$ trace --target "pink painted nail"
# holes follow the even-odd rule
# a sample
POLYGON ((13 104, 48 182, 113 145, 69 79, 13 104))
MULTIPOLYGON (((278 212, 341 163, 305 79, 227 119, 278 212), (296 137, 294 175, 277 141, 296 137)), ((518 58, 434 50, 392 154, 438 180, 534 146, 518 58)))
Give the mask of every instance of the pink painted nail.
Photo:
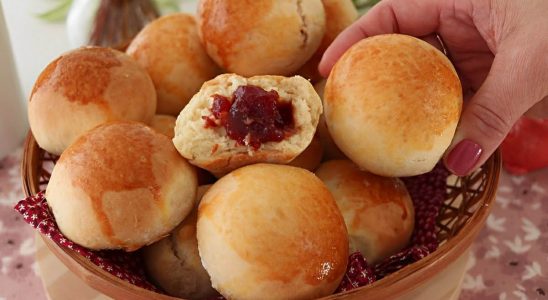
POLYGON ((469 140, 463 140, 454 147, 449 154, 445 160, 446 166, 450 171, 456 175, 461 176, 467 175, 471 171, 478 161, 483 151, 480 145, 476 143, 469 140))

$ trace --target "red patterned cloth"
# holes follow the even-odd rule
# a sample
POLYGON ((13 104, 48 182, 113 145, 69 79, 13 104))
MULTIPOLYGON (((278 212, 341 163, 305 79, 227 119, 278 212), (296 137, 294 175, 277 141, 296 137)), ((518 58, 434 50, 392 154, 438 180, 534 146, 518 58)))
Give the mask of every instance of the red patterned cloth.
POLYGON ((74 243, 66 238, 59 230, 42 192, 34 196, 26 198, 18 203, 15 208, 23 217, 26 222, 52 240, 61 247, 72 249, 89 260, 93 263, 111 274, 140 287, 155 291, 159 291, 156 287, 147 281, 139 256, 135 253, 129 253, 122 251, 92 251, 74 243))
POLYGON ((446 196, 446 182, 449 172, 443 165, 439 164, 430 172, 426 174, 418 176, 403 178, 414 204, 415 212, 415 226, 411 242, 409 247, 392 256, 385 259, 373 267, 369 265, 361 253, 357 252, 350 255, 347 271, 338 289, 340 292, 354 289, 369 284, 425 257, 432 252, 436 250, 439 244, 435 232, 436 220, 443 202, 446 196))
POLYGON ((355 252, 350 255, 346 273, 341 282, 336 292, 343 292, 355 289, 356 288, 370 284, 376 281, 376 277, 374 271, 368 264, 366 260, 360 252, 355 252))
MULTIPOLYGON (((398 253, 373 266, 368 265, 366 259, 358 252, 350 254, 347 271, 337 291, 339 292, 351 290, 369 284, 425 257, 437 248, 438 244, 435 232, 435 222, 442 204, 445 199, 446 185, 446 180, 449 173, 442 165, 438 165, 433 171, 427 174, 403 179, 414 202, 416 223, 410 246, 398 253)), ((42 192, 34 196, 20 201, 15 208, 23 217, 26 222, 50 238, 61 247, 72 249, 109 273, 135 285, 158 292, 159 290, 147 280, 138 254, 121 251, 92 251, 76 244, 66 238, 59 230, 42 192)), ((221 296, 214 299, 223 299, 221 296)))

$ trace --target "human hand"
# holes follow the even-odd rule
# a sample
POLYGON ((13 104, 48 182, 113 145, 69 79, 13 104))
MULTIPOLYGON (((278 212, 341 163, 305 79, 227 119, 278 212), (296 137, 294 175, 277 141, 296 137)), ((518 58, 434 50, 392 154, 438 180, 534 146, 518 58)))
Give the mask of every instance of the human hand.
POLYGON ((440 37, 446 50, 458 73, 462 83, 465 105, 458 128, 452 143, 445 155, 445 164, 456 175, 466 175, 485 162, 500 144, 515 122, 528 110, 537 103, 548 101, 548 0, 513 1, 509 0, 383 0, 365 15, 339 35, 325 53, 319 67, 321 74, 327 76, 335 63, 349 47, 363 38, 379 34, 398 33, 419 37, 440 49, 443 47, 436 35, 440 37))

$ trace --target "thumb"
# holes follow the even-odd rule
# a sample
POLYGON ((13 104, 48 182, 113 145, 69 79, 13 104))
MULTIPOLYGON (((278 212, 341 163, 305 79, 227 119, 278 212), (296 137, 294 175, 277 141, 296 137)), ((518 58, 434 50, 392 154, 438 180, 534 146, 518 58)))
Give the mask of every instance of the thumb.
POLYGON ((535 76, 535 67, 528 62, 531 58, 526 56, 524 52, 503 53, 499 52, 495 58, 488 76, 480 88, 465 106, 453 141, 445 157, 445 164, 452 173, 461 176, 467 175, 485 162, 501 143, 515 122, 535 103, 542 99, 539 88, 543 83, 539 81, 542 76, 535 76))

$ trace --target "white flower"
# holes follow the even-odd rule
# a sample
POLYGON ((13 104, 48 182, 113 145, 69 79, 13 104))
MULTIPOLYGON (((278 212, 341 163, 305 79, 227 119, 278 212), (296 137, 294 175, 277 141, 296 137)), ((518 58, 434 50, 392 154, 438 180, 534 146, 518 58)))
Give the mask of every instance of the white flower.
POLYGON ((495 200, 498 205, 499 203, 501 207, 505 209, 506 209, 510 202, 510 200, 508 198, 497 195, 495 200))
POLYGON ((513 183, 515 183, 519 185, 520 184, 525 180, 525 176, 511 176, 511 181, 512 179, 513 183))
POLYGON ((539 263, 535 261, 530 265, 526 265, 524 274, 522 276, 522 280, 528 280, 533 278, 537 276, 542 276, 542 274, 541 267, 539 263))
POLYGON ((495 214, 492 214, 488 216, 487 221, 487 227, 491 229, 498 232, 504 232, 505 230, 504 224, 506 220, 504 217, 498 219, 493 215, 495 214))
POLYGON ((462 285, 462 289, 473 290, 482 290, 486 288, 485 284, 484 284, 482 275, 477 275, 479 276, 474 277, 468 274, 466 274, 463 281, 462 285))
POLYGON ((546 189, 537 183, 534 183, 531 188, 531 190, 540 194, 546 194, 546 189))
POLYGON ((529 245, 523 244, 522 239, 518 236, 517 235, 514 239, 514 241, 504 241, 504 244, 509 247, 511 251, 517 254, 522 254, 530 250, 531 246, 532 245, 529 245))
POLYGON ((525 293, 521 291, 517 290, 514 290, 513 293, 518 299, 522 300, 526 300, 528 299, 525 293))
POLYGON ((19 254, 25 256, 27 256, 34 255, 36 250, 34 243, 34 238, 32 237, 25 239, 21 244, 19 248, 19 254))
POLYGON ((476 256, 474 252, 472 251, 470 251, 468 260, 467 261, 465 269, 467 271, 471 270, 476 264, 476 256))
POLYGON ((486 253, 484 257, 487 258, 496 258, 500 257, 501 253, 501 252, 498 246, 492 245, 491 247, 486 253))
POLYGON ((525 241, 532 241, 537 240, 540 236, 540 231, 537 226, 530 221, 530 220, 526 218, 522 218, 522 221, 523 225, 521 228, 527 233, 524 238, 525 241))

